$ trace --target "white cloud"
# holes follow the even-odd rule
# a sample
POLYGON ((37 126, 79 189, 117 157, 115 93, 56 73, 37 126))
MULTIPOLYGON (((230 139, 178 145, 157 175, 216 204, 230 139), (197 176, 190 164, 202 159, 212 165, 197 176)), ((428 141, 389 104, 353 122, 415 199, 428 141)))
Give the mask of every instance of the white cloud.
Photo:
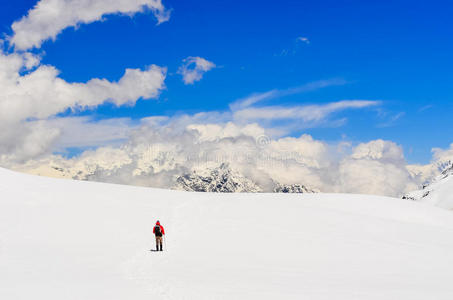
POLYGON ((184 83, 186 84, 192 84, 197 81, 200 81, 205 73, 210 70, 216 67, 214 63, 200 57, 189 57, 183 60, 183 64, 178 70, 178 74, 182 75, 184 83))
POLYGON ((335 79, 322 80, 314 81, 300 86, 294 87, 288 89, 280 90, 275 89, 267 92, 261 93, 255 93, 244 98, 239 99, 230 104, 230 109, 234 111, 245 108, 249 107, 260 102, 277 98, 308 92, 332 86, 340 86, 349 83, 345 80, 340 78, 333 78, 335 79))
POLYGON ((431 109, 435 106, 433 105, 430 104, 426 105, 418 109, 418 112, 421 113, 431 109))
POLYGON ((416 178, 412 177, 407 167, 402 148, 393 142, 380 140, 360 144, 353 149, 353 153, 339 162, 339 182, 338 186, 341 192, 375 194, 393 196, 400 196, 408 191, 415 190, 419 183, 416 178))
POLYGON ((408 167, 414 177, 418 177, 423 184, 429 183, 429 181, 436 177, 443 171, 447 168, 451 166, 453 162, 453 144, 451 144, 449 148, 445 149, 437 148, 433 148, 432 151, 433 156, 432 160, 429 164, 423 165, 411 165, 408 167))
POLYGON ((59 77, 59 71, 54 66, 42 64, 40 56, 27 52, 18 51, 40 46, 42 42, 50 38, 54 39, 64 28, 101 20, 105 15, 117 13, 132 15, 150 8, 161 23, 170 17, 160 0, 113 0, 108 2, 92 0, 41 0, 23 18, 12 25, 13 34, 9 39, 9 45, 14 46, 15 53, 2 50, 7 44, 1 39, 0 61, 0 162, 23 162, 78 143, 80 147, 103 144, 107 144, 126 139, 128 129, 120 130, 120 122, 116 120, 108 124, 109 121, 102 121, 94 124, 86 118, 55 118, 56 115, 68 110, 85 110, 109 102, 118 106, 135 104, 138 99, 146 99, 157 98, 165 86, 166 69, 155 65, 151 65, 142 69, 126 69, 123 76, 117 81, 110 81, 100 78, 94 78, 86 82, 68 82, 59 77))
POLYGON ((444 163, 449 162, 453 162, 453 142, 448 149, 436 148, 434 148, 432 149, 433 155, 434 160, 440 162, 444 163))
POLYGON ((0 164, 6 164, 25 161, 32 157, 36 157, 48 152, 51 147, 60 134, 60 130, 49 126, 43 121, 36 121, 32 123, 28 122, 22 123, 5 123, 0 120, 0 164))
POLYGON ((371 142, 359 144, 351 155, 351 159, 360 160, 377 160, 389 162, 400 162, 404 160, 404 155, 401 147, 392 142, 381 140, 376 140, 371 142))
POLYGON ((241 126, 233 123, 217 124, 193 124, 185 126, 175 120, 163 120, 166 124, 159 122, 146 123, 131 132, 129 139, 119 147, 108 146, 85 152, 79 157, 68 159, 53 155, 18 165, 12 167, 26 172, 54 175, 55 171, 52 167, 65 170, 57 176, 63 176, 118 183, 152 186, 167 188, 173 186, 176 176, 189 172, 218 166, 223 162, 229 163, 231 167, 262 185, 265 190, 270 188, 272 180, 283 183, 298 183, 327 192, 365 193, 392 196, 399 196, 417 187, 418 181, 408 171, 401 147, 392 142, 379 140, 355 146, 348 144, 330 144, 314 139, 308 135, 272 139, 266 147, 257 144, 256 138, 269 132, 256 124, 241 126))
POLYGON ((261 93, 255 93, 245 98, 241 99, 239 99, 229 105, 230 109, 234 111, 235 111, 249 107, 255 104, 263 101, 273 99, 279 96, 279 90, 272 90, 267 92, 261 93))
MULTIPOLYGON (((416 189, 421 182, 419 177, 413 175, 404 157, 401 147, 390 141, 377 140, 355 146, 345 141, 331 144, 315 139, 305 134, 298 137, 279 137, 274 128, 266 128, 257 123, 240 124, 231 120, 231 115, 215 112, 214 114, 200 113, 193 115, 180 115, 172 117, 157 116, 143 119, 139 125, 127 119, 107 120, 97 123, 85 118, 59 119, 45 121, 50 128, 57 128, 68 137, 53 140, 54 147, 72 146, 71 142, 76 141, 76 145, 111 144, 85 152, 80 156, 69 159, 56 155, 44 155, 20 164, 3 161, 4 165, 19 170, 38 174, 95 180, 99 181, 169 188, 174 184, 176 177, 184 173, 216 167, 225 162, 233 168, 259 184, 267 191, 272 187, 272 181, 290 184, 299 183, 324 192, 339 192, 375 194, 391 196, 400 196, 409 191, 416 189), (269 140, 267 144, 260 144, 258 138, 265 136, 269 140), (103 137, 102 132, 107 132, 107 137, 103 137), (58 173, 54 168, 64 170, 58 173), (88 131, 87 135, 77 135, 88 131)), ((449 156, 448 152, 437 150, 439 157, 449 156)))
MULTIPOLYGON (((355 100, 339 101, 322 105, 272 106, 263 106, 262 102, 268 100, 339 84, 344 84, 343 80, 320 81, 285 90, 277 90, 241 99, 230 105, 231 111, 200 112, 196 114, 171 117, 152 117, 143 119, 140 126, 128 119, 117 119, 94 122, 88 118, 56 118, 55 115, 67 109, 82 109, 96 106, 108 101, 118 105, 133 104, 138 98, 155 98, 164 87, 165 69, 153 65, 144 70, 128 69, 120 80, 113 82, 102 79, 92 79, 85 83, 69 83, 58 77, 58 70, 52 66, 41 65, 39 57, 28 54, 0 54, 0 127, 11 129, 0 134, 0 163, 5 166, 28 172, 58 176, 63 174, 59 170, 64 170, 63 176, 101 181, 162 187, 171 187, 176 176, 186 172, 213 167, 225 162, 268 189, 272 180, 284 183, 300 183, 325 191, 347 191, 360 168, 346 168, 339 158, 354 160, 356 166, 364 161, 357 158, 348 158, 344 147, 339 154, 337 148, 306 135, 295 138, 279 137, 288 133, 288 129, 271 126, 266 127, 267 121, 280 120, 299 120, 295 123, 300 128, 329 121, 332 114, 347 109, 357 109, 380 105, 377 101, 355 100), (79 156, 69 159, 50 153, 73 147, 97 147, 96 150, 86 151, 79 156), (269 146, 257 144, 257 137, 269 136, 269 146), (340 174, 353 179, 342 182, 338 179, 340 174)), ((392 164, 377 158, 365 159, 376 170, 388 171, 392 164)), ((402 191, 395 189, 386 190, 374 188, 372 192, 393 195, 402 191)), ((373 183, 376 177, 370 176, 361 180, 373 187, 381 185, 373 183)), ((195 63, 195 68, 204 71, 209 69, 211 65, 195 63)), ((387 153, 384 147, 376 152, 387 153)), ((193 81, 198 77, 191 74, 193 81)))
POLYGON ((56 126, 56 121, 46 121, 46 119, 64 111, 68 109, 79 110, 95 107, 106 102, 111 102, 118 106, 134 104, 140 98, 148 99, 158 97, 161 90, 165 88, 164 82, 167 69, 152 65, 143 70, 137 69, 127 69, 122 77, 117 82, 112 82, 105 79, 92 79, 85 83, 70 83, 58 77, 59 71, 53 66, 40 64, 40 58, 30 53, 17 53, 5 54, 0 51, 0 126, 1 130, 0 139, 0 154, 4 158, 22 160, 45 153, 49 150, 61 133, 61 128, 56 126))
POLYGON ((53 118, 45 121, 45 124, 51 128, 58 129, 60 134, 53 147, 53 151, 63 152, 68 148, 78 148, 99 147, 99 145, 107 145, 118 146, 125 142, 129 137, 131 131, 139 127, 138 123, 133 121, 128 118, 121 118, 107 119, 96 121, 89 117, 86 116, 82 117, 75 117, 53 118))
POLYGON ((359 109, 380 106, 382 101, 360 100, 345 100, 316 105, 289 105, 283 106, 267 105, 263 105, 263 102, 281 98, 292 95, 318 90, 318 89, 348 84, 344 79, 330 79, 311 82, 300 86, 282 90, 275 89, 262 93, 254 93, 247 97, 236 100, 229 105, 231 112, 233 121, 243 124, 250 122, 257 122, 263 125, 272 126, 274 121, 283 120, 292 122, 290 124, 280 128, 274 127, 275 131, 285 132, 287 133, 293 130, 320 126, 340 127, 348 120, 344 118, 336 120, 331 120, 330 117, 334 114, 349 109, 359 109))
POLYGON ((336 186, 336 191, 345 193, 366 194, 383 195, 387 196, 400 197, 405 193, 415 190, 418 186, 418 182, 413 179, 404 165, 400 165, 382 162, 378 160, 363 160, 345 159, 339 166, 339 170, 338 177, 339 181, 336 186))
POLYGON ((244 126, 240 126, 232 122, 228 122, 225 124, 190 124, 186 126, 187 130, 192 130, 196 131, 199 136, 200 141, 218 141, 219 139, 233 137, 231 138, 236 138, 243 135, 247 136, 256 137, 261 135, 265 135, 266 130, 257 124, 256 123, 248 124, 244 126))
MULTIPOLYGON (((155 98, 164 87, 165 69, 155 66, 148 67, 144 70, 128 69, 122 78, 116 82, 111 82, 104 79, 93 79, 85 83, 69 83, 58 77, 58 70, 49 65, 40 65, 39 57, 14 53, 12 54, 0 54, 0 80, 0 126, 4 128, 13 128, 6 134, 0 135, 0 140, 4 146, 0 150, 3 155, 2 160, 4 164, 8 161, 24 161, 56 151, 62 151, 67 147, 96 147, 108 145, 118 145, 128 137, 131 130, 138 126, 129 119, 117 119, 94 122, 87 118, 54 118, 55 115, 68 109, 78 110, 96 106, 109 101, 117 105, 132 104, 139 98, 155 98), (47 137, 41 141, 41 146, 31 151, 26 150, 30 145, 27 139, 32 139, 39 133, 47 137), (41 130, 31 135, 30 130, 38 121, 41 125, 41 130)), ((292 106, 284 107, 268 106, 254 107, 262 101, 340 84, 344 84, 343 80, 335 79, 315 82, 285 90, 276 90, 253 97, 248 97, 237 101, 230 105, 234 110, 226 111, 202 112, 192 115, 184 115, 176 117, 158 117, 146 118, 141 121, 144 126, 159 126, 167 129, 176 138, 186 130, 197 131, 203 141, 219 138, 246 136, 253 137, 264 134, 276 137, 285 135, 296 128, 275 127, 268 122, 276 119, 296 120, 297 129, 314 126, 323 122, 329 122, 330 115, 345 109, 362 108, 380 104, 378 102, 358 100, 336 102, 323 105, 292 106)))
MULTIPOLYGON (((19 121, 29 118, 46 118, 70 108, 79 108, 94 107, 108 101, 117 105, 132 104, 139 98, 155 98, 164 87, 164 81, 166 74, 166 69, 153 65, 148 67, 144 70, 136 69, 126 69, 125 74, 116 82, 111 82, 105 79, 92 79, 85 83, 70 83, 58 77, 59 72, 55 67, 47 65, 40 65, 30 71, 28 55, 14 54, 7 55, 0 53, 0 121, 19 121), (26 74, 22 74, 23 70, 27 70, 26 74)), ((32 63, 36 66, 36 60, 32 63)))
POLYGON ((303 42, 307 44, 310 44, 310 40, 306 37, 298 37, 297 40, 303 42))
MULTIPOLYGON (((389 117, 388 119, 381 123, 376 125, 379 128, 384 128, 394 126, 397 122, 398 121, 406 115, 406 113, 405 112, 402 112, 398 113, 389 117)), ((384 118, 386 114, 383 114, 383 116, 384 118)))
POLYGON ((152 11, 156 17, 159 23, 167 21, 170 16, 170 12, 165 8, 160 0, 111 0, 107 1, 99 0, 40 0, 33 8, 29 10, 27 15, 12 24, 13 34, 10 38, 10 43, 20 50, 26 50, 35 47, 39 48, 43 42, 49 39, 55 39, 65 28, 72 27, 76 27, 81 24, 86 24, 102 20, 104 16, 115 14, 121 14, 130 16, 148 9, 152 11))
POLYGON ((381 101, 355 100, 344 100, 341 101, 318 105, 288 106, 290 107, 276 106, 254 107, 245 108, 234 112, 233 118, 240 122, 246 122, 262 120, 268 121, 277 120, 297 120, 302 122, 300 128, 305 128, 318 125, 327 119, 332 114, 348 109, 357 109, 370 107, 380 105, 381 101))

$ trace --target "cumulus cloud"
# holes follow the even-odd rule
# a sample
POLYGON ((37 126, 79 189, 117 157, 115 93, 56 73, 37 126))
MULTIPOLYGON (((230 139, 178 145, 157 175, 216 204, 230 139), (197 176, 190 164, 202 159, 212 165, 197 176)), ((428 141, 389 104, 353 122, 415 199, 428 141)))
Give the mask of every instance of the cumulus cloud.
POLYGON ((439 148, 433 148, 432 151, 433 156, 431 162, 425 165, 421 165, 417 164, 408 166, 412 176, 419 178, 419 180, 425 184, 429 183, 431 181, 447 168, 451 167, 453 163, 453 144, 451 144, 449 148, 445 149, 439 148))
POLYGON ((140 126, 132 128, 128 134, 128 139, 119 146, 107 146, 87 151, 80 155, 69 159, 56 155, 51 155, 12 166, 16 169, 37 174, 117 183, 170 188, 174 185, 176 178, 182 174, 214 168, 226 162, 235 170, 243 174, 263 187, 263 191, 271 191, 272 182, 291 184, 299 183, 324 192, 366 193, 393 196, 400 196, 409 191, 416 189, 419 182, 410 173, 401 147, 390 141, 378 140, 356 145, 346 142, 329 144, 305 134, 298 137, 269 138, 269 143, 263 145, 258 143, 257 137, 270 136, 269 130, 255 123, 240 125, 233 122, 217 123, 200 123, 200 118, 193 116, 169 118, 165 117, 143 120, 140 126))
POLYGON ((0 163, 4 165, 13 162, 24 161, 32 157, 36 157, 47 152, 54 142, 60 135, 60 130, 47 125, 44 121, 39 121, 20 123, 5 123, 0 120, 0 163))
POLYGON ((400 194, 417 189, 418 183, 411 175, 407 167, 402 148, 393 142, 380 140, 360 144, 354 148, 352 154, 340 161, 338 169, 339 187, 341 192, 376 194, 392 196, 402 196, 400 194))
POLYGON ((0 128, 6 129, 0 135, 0 154, 9 159, 23 160, 49 151, 56 139, 61 133, 61 128, 53 126, 56 122, 45 120, 69 109, 78 110, 95 107, 109 101, 117 106, 124 105, 131 105, 141 98, 148 99, 158 97, 161 90, 165 88, 164 82, 167 69, 153 65, 142 69, 126 69, 124 74, 118 81, 112 82, 105 79, 94 78, 84 83, 70 83, 59 77, 59 71, 53 66, 41 64, 40 57, 27 52, 23 53, 5 53, 0 50, 0 128))
POLYGON ((432 153, 433 151, 433 154, 434 160, 442 163, 451 162, 453 162, 453 142, 448 149, 437 148, 433 148, 432 153))
POLYGON ((36 69, 30 70, 27 56, 15 53, 7 55, 0 53, 0 86, 2 90, 0 94, 0 120, 5 121, 16 121, 28 118, 45 118, 61 112, 68 108, 85 108, 94 107, 108 101, 117 105, 132 104, 139 98, 155 98, 164 87, 163 83, 166 75, 166 69, 152 65, 143 70, 137 69, 126 69, 124 75, 116 82, 111 82, 105 79, 92 79, 85 83, 70 83, 58 77, 59 72, 55 67, 48 65, 39 65, 36 69), (22 74, 24 70, 29 72, 22 74))
POLYGON ((159 23, 167 21, 170 16, 170 11, 165 8, 160 0, 111 0, 107 1, 97 0, 40 0, 21 20, 14 22, 12 26, 13 34, 10 38, 10 43, 20 50, 26 50, 35 47, 39 48, 43 42, 49 39, 55 39, 65 28, 72 27, 76 27, 81 24, 86 24, 102 20, 105 16, 113 14, 121 14, 130 16, 148 9, 152 11, 159 23))
POLYGON ((192 84, 197 81, 200 81, 205 73, 210 70, 216 67, 214 63, 200 57, 189 57, 183 60, 183 64, 178 70, 178 74, 182 75, 183 81, 186 85, 188 84, 192 84))

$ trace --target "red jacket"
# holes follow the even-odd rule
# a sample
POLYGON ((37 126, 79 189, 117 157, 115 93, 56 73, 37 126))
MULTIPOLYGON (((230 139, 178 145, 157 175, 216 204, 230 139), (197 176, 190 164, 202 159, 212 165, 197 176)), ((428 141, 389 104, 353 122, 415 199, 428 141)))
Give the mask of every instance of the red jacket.
MULTIPOLYGON (((156 226, 159 226, 161 231, 162 235, 165 235, 164 227, 162 225, 161 226, 159 222, 156 222, 156 226)), ((155 234, 155 226, 153 229, 153 234, 155 234)))

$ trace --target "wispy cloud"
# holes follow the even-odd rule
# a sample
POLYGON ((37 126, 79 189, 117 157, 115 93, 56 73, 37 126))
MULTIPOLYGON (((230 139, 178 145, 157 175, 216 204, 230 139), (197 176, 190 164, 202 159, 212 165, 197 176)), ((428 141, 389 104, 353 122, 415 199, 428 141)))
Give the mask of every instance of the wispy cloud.
POLYGON ((189 57, 183 60, 183 64, 178 70, 178 74, 182 75, 185 84, 192 84, 197 81, 200 81, 205 73, 210 70, 216 67, 214 63, 200 57, 189 57))
POLYGON ((310 44, 310 40, 306 37, 298 37, 297 40, 298 41, 308 44, 310 44))
POLYGON ((313 91, 324 88, 332 86, 339 86, 344 85, 349 82, 345 80, 340 78, 336 78, 332 79, 315 81, 299 86, 280 90, 276 89, 262 93, 255 93, 248 96, 244 98, 239 99, 230 104, 230 109, 234 111, 245 108, 263 101, 274 99, 297 94, 313 91))
POLYGON ((405 116, 407 114, 404 112, 400 112, 391 116, 385 121, 381 123, 377 124, 377 126, 375 127, 382 128, 391 127, 395 125, 397 122, 399 120, 405 116))
POLYGON ((286 96, 294 95, 317 90, 328 87, 343 85, 349 83, 343 79, 331 79, 311 82, 303 85, 291 88, 279 90, 275 89, 264 93, 254 93, 247 97, 239 99, 229 105, 231 112, 231 118, 236 122, 243 124, 252 122, 256 122, 263 126, 272 127, 278 132, 286 134, 296 130, 321 126, 338 127, 343 125, 347 122, 346 118, 332 120, 330 117, 335 113, 350 109, 361 109, 371 107, 377 107, 381 105, 381 101, 367 100, 345 100, 333 102, 325 104, 285 105, 262 105, 264 102, 282 98, 286 96), (286 125, 277 125, 274 123, 283 123, 286 125))
POLYGON ((233 111, 243 109, 260 102, 276 98, 281 94, 281 90, 272 90, 267 92, 261 93, 255 93, 251 95, 244 98, 239 99, 229 105, 230 109, 233 111))
POLYGON ((234 112, 234 119, 240 121, 273 120, 298 120, 305 123, 312 122, 319 122, 326 119, 331 114, 348 109, 357 109, 380 105, 381 101, 355 100, 345 100, 319 105, 304 105, 284 107, 282 106, 269 106, 256 108, 251 107, 240 110, 234 112))
POLYGON ((430 105, 426 105, 420 108, 419 108, 418 112, 421 113, 419 112, 423 112, 430 109, 434 107, 433 105, 429 104, 430 105))

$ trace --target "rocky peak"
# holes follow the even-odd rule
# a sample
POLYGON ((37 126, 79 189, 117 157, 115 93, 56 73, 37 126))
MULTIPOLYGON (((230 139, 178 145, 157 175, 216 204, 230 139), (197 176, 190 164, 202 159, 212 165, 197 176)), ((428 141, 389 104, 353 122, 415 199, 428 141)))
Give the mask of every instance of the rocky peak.
MULTIPOLYGON (((176 180, 175 189, 180 190, 202 192, 225 192, 229 193, 236 192, 248 192, 252 193, 261 192, 268 190, 261 187, 255 182, 236 171, 232 170, 228 164, 224 163, 214 169, 199 171, 197 171, 179 176, 176 180)), ((276 193, 311 193, 318 192, 300 184, 282 184, 274 182, 272 191, 276 193)))
POLYGON ((176 181, 175 189, 181 190, 201 192, 224 192, 228 193, 237 192, 262 192, 262 190, 256 183, 237 172, 235 172, 230 168, 228 164, 223 163, 218 167, 207 171, 202 174, 195 171, 189 174, 186 174, 178 177, 176 181))
POLYGON ((310 189, 303 185, 299 184, 293 184, 289 185, 281 184, 277 183, 276 186, 273 191, 276 193, 313 193, 317 192, 317 191, 310 189))

